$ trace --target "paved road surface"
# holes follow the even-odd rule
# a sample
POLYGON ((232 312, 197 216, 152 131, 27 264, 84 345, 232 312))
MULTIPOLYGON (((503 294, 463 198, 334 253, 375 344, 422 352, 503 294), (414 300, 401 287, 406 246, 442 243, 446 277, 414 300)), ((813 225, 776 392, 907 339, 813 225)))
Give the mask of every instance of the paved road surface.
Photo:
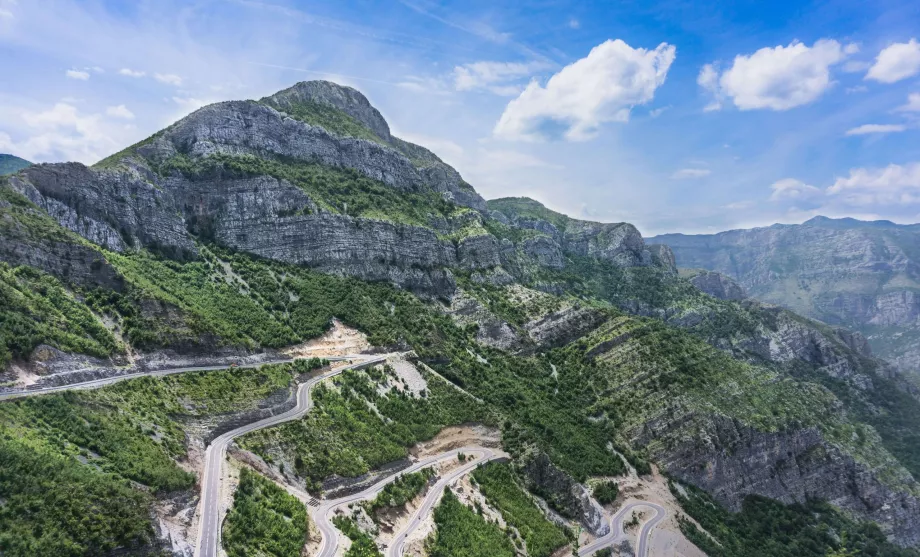
POLYGON ((195 557, 217 557, 220 544, 220 530, 219 513, 221 469, 226 457, 227 448, 234 438, 259 429, 298 419, 307 413, 312 406, 310 391, 317 383, 351 369, 360 368, 385 362, 387 355, 365 358, 360 362, 333 370, 313 378, 299 385, 296 396, 297 402, 294 408, 284 413, 257 421, 225 433, 215 438, 206 450, 204 471, 201 481, 202 489, 200 505, 200 517, 198 542, 195 557))
MULTIPOLYGON (((142 372, 137 372, 82 382, 36 389, 27 390, 11 391, 0 393, 0 401, 11 399, 79 389, 92 389, 101 387, 125 380, 143 377, 157 377, 189 372, 222 370, 232 368, 227 363, 222 365, 186 367, 142 372)), ((233 369, 256 368, 269 364, 290 363, 294 359, 277 359, 257 363, 236 365, 233 369)), ((367 357, 359 355, 331 357, 323 358, 330 361, 350 360, 367 357)))
POLYGON ((460 477, 468 473, 480 464, 505 455, 483 447, 468 446, 449 451, 423 459, 396 474, 388 477, 358 493, 332 500, 322 502, 319 507, 312 511, 312 517, 323 537, 317 557, 333 557, 338 549, 338 534, 331 520, 335 509, 353 502, 372 499, 387 485, 393 482, 400 475, 417 471, 443 461, 457 458, 458 453, 464 453, 469 459, 466 464, 452 471, 440 480, 428 493, 421 506, 411 517, 404 530, 396 535, 387 553, 388 557, 402 555, 402 547, 407 537, 420 524, 421 520, 431 509, 446 486, 460 477))
POLYGON ((654 517, 644 523, 639 532, 636 557, 646 557, 648 540, 652 530, 666 515, 665 509, 658 504, 642 501, 628 504, 623 507, 612 516, 610 522, 610 532, 606 535, 579 549, 578 553, 579 557, 587 557, 603 549, 629 537, 623 533, 622 523, 626 513, 639 507, 647 507, 652 509, 657 513, 654 517))

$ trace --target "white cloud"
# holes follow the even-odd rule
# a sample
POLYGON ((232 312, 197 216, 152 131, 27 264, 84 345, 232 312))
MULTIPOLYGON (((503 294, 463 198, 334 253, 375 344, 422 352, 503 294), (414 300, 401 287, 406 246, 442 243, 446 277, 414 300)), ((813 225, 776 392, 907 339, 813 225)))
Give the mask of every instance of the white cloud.
POLYGON ((544 62, 514 63, 481 61, 455 67, 453 74, 455 88, 459 91, 485 89, 504 96, 514 96, 520 94, 522 86, 510 83, 532 75, 536 72, 547 67, 544 62))
POLYGON ((587 140, 595 136, 601 124, 615 121, 624 122, 628 120, 631 108, 651 101, 657 88, 663 84, 676 54, 676 47, 663 43, 653 50, 631 47, 620 39, 614 41, 609 40, 593 48, 587 56, 567 66, 550 78, 544 87, 534 79, 519 96, 508 104, 494 129, 494 134, 499 137, 514 140, 535 140, 558 137, 573 141, 587 140))
POLYGON ((862 93, 868 91, 868 87, 861 85, 845 88, 845 93, 850 94, 862 93))
POLYGON ((882 50, 864 78, 886 83, 893 83, 920 73, 920 44, 915 38, 906 43, 895 43, 882 50))
POLYGON ((67 103, 57 103, 51 109, 39 112, 27 111, 19 111, 18 116, 23 125, 21 131, 24 137, 16 142, 8 133, 0 132, 0 152, 12 152, 29 160, 38 161, 51 161, 74 160, 90 164, 117 150, 125 134, 120 123, 116 126, 106 125, 100 115, 92 114, 81 114, 77 108, 67 103))
POLYGON ((166 74, 155 73, 154 78, 158 81, 167 84, 177 86, 181 86, 183 81, 181 77, 177 75, 173 74, 166 74))
POLYGON ((859 168, 851 169, 848 177, 838 177, 834 184, 827 189, 828 195, 840 195, 846 203, 856 206, 864 206, 872 204, 891 205, 920 203, 920 162, 913 162, 905 165, 891 164, 884 168, 859 168))
POLYGON ((819 197, 823 194, 820 189, 796 179, 788 178, 776 182, 770 186, 772 193, 770 199, 773 201, 790 200, 797 201, 803 201, 819 197))
POLYGON ((721 107, 723 99, 730 98, 740 110, 767 109, 779 111, 786 110, 815 101, 831 86, 830 67, 842 61, 847 54, 837 41, 824 39, 815 42, 811 47, 799 42, 793 42, 788 45, 763 48, 750 55, 737 55, 730 67, 719 75, 717 66, 713 64, 703 66, 697 80, 699 85, 711 93, 715 99, 706 110, 715 110, 721 107))
POLYGON ((662 114, 662 113, 671 108, 670 104, 666 106, 650 110, 648 115, 652 118, 656 118, 662 114))
POLYGON ((908 103, 898 108, 897 111, 906 112, 920 112, 920 93, 911 93, 908 97, 908 103))
POLYGON ((725 209, 732 210, 743 210, 750 209, 758 205, 757 201, 752 200, 746 200, 730 203, 724 206, 725 209))
POLYGON ((579 20, 575 18, 571 18, 568 22, 568 26, 572 29, 579 29, 580 27, 580 22, 579 20))
POLYGON ((719 74, 716 64, 705 64, 701 69, 697 79, 698 85, 713 95, 713 99, 704 109, 704 111, 720 110, 722 106, 722 101, 721 94, 719 90, 719 74))
POLYGON ((865 61, 851 60, 844 63, 841 67, 842 70, 847 73, 857 73, 862 72, 868 69, 871 65, 871 63, 865 61))
POLYGON ((906 125, 894 124, 865 124, 848 130, 845 135, 850 136, 872 134, 880 134, 897 132, 901 132, 907 129, 906 125))
POLYGON ((71 70, 67 70, 65 73, 66 77, 77 80, 87 81, 90 77, 90 75, 87 71, 71 70))
POLYGON ((711 175, 711 170, 699 168, 684 168, 686 169, 681 169, 672 174, 671 178, 676 180, 685 179, 693 179, 705 177, 711 175))
POLYGON ((107 107, 106 114, 112 117, 124 119, 129 120, 133 120, 136 116, 123 104, 121 105, 107 107))
POLYGON ((190 97, 181 97, 173 96, 171 100, 185 109, 190 112, 198 109, 210 103, 209 101, 190 97))
POLYGON ((147 73, 143 71, 134 70, 129 68, 121 68, 118 73, 121 75, 136 78, 144 77, 147 73))

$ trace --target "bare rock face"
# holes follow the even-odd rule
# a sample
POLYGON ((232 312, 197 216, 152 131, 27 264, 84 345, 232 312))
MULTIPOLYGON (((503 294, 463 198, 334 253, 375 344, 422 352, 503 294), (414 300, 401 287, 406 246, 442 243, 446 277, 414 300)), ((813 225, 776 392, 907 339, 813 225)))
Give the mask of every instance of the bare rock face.
POLYGON ((529 489, 546 499, 551 508, 570 518, 576 519, 596 536, 606 535, 609 531, 609 524, 605 521, 602 508, 591 498, 587 488, 577 482, 564 472, 554 466, 546 454, 536 449, 522 457, 519 465, 529 489))
POLYGON ((197 254, 197 249, 187 233, 184 219, 179 214, 173 199, 138 171, 96 171, 77 163, 35 165, 10 178, 11 186, 44 209, 64 227, 103 247, 115 251, 121 251, 127 246, 142 245, 166 248, 177 254, 197 254))
POLYGON ((353 88, 336 84, 328 81, 317 80, 313 81, 301 82, 289 88, 274 94, 267 99, 282 110, 286 107, 307 102, 326 104, 344 112, 362 124, 386 142, 391 140, 390 130, 386 121, 377 109, 373 107, 365 96, 353 88))
POLYGON ((714 272, 704 271, 690 278, 691 283, 703 292, 717 298, 725 300, 740 300, 746 298, 745 292, 735 281, 720 273, 714 272))
POLYGON ((646 425, 636 442, 658 447, 668 446, 654 457, 668 473, 704 489, 729 508, 738 511, 746 494, 757 494, 773 498, 788 504, 813 499, 825 500, 864 519, 876 521, 891 540, 903 546, 914 546, 920 543, 920 531, 915 527, 920 519, 919 485, 909 475, 898 479, 904 487, 898 490, 880 481, 876 470, 854 459, 829 442, 814 428, 795 429, 773 433, 757 431, 725 417, 686 415, 679 418, 663 419, 646 425), (694 431, 695 442, 680 442, 681 432, 694 431))
POLYGON ((599 326, 603 321, 607 319, 607 315, 593 308, 569 307, 559 311, 553 312, 538 319, 532 320, 524 325, 525 330, 531 338, 538 346, 545 347, 561 346, 580 337, 599 326))

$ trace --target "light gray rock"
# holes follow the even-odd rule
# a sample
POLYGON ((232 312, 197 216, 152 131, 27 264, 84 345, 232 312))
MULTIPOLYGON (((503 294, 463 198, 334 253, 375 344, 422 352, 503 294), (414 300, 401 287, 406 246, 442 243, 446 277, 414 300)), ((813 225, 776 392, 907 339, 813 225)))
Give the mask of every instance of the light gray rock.
POLYGON ((689 279, 691 283, 703 292, 717 298, 725 300, 743 300, 746 296, 744 290, 732 279, 720 273, 707 271, 703 271, 689 279))
MULTIPOLYGON (((876 521, 891 540, 903 546, 916 546, 920 541, 920 531, 915 527, 920 519, 920 500, 907 489, 896 490, 881 482, 873 470, 857 461, 823 438, 816 428, 802 428, 773 433, 756 431, 725 417, 685 414, 665 416, 644 426, 635 441, 640 445, 660 448, 654 456, 665 471, 681 480, 702 487, 730 509, 738 511, 746 494, 759 494, 787 503, 803 503, 810 499, 825 500, 862 518, 876 521), (684 442, 689 431, 693 432, 694 442, 684 442)), ((899 479, 916 491, 920 486, 908 476, 899 479)))

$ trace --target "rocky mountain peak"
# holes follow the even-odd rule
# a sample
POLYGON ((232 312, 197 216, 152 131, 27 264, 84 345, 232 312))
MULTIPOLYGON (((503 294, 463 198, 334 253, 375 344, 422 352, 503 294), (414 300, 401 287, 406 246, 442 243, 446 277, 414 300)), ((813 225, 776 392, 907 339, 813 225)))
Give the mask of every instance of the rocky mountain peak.
POLYGON ((261 101, 281 110, 300 104, 313 103, 327 105, 345 113, 369 129, 380 138, 387 142, 391 142, 391 136, 388 124, 380 113, 362 93, 350 87, 322 80, 300 82, 291 87, 278 92, 261 101))

